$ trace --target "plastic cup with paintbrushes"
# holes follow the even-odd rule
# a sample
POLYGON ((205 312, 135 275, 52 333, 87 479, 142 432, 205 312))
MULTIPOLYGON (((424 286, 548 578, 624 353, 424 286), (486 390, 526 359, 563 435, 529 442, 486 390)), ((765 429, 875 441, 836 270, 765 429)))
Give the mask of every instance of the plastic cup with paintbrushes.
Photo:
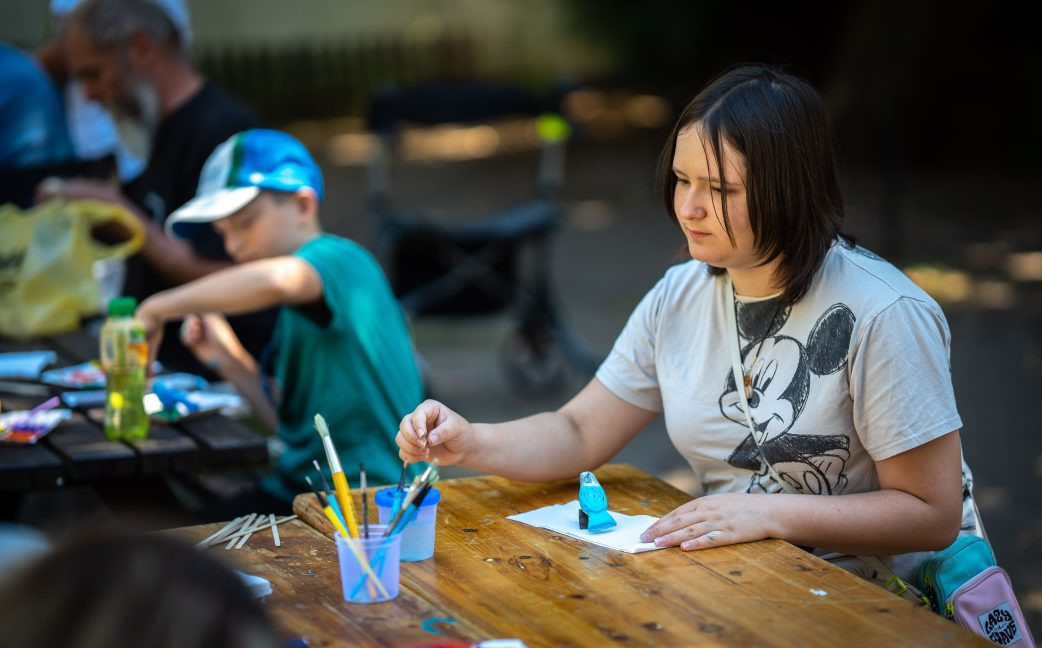
POLYGON ((364 538, 346 539, 341 536, 336 537, 340 569, 341 583, 345 600, 351 603, 374 603, 388 600, 398 595, 400 583, 400 564, 399 555, 401 534, 385 537, 383 525, 375 525, 371 530, 369 539, 364 538), (368 559, 372 567, 376 568, 377 577, 388 594, 376 596, 370 591, 368 592, 361 586, 372 581, 372 575, 360 572, 358 562, 347 550, 356 547, 368 559), (383 563, 377 560, 377 554, 384 556, 383 563))
POLYGON ((410 487, 398 512, 393 516, 388 524, 388 529, 394 529, 398 524, 400 518, 405 510, 417 496, 420 484, 433 483, 437 480, 438 476, 437 470, 438 462, 435 458, 428 467, 423 474, 414 479, 410 487))
MULTIPOLYGON (((415 478, 400 511, 388 523, 382 537, 388 538, 393 535, 400 535, 402 531, 415 516, 431 487, 438 479, 437 460, 434 460, 424 473, 415 478)), ((386 555, 386 546, 374 556, 373 565, 378 572, 382 571, 386 555)), ((358 581, 352 590, 352 596, 356 595, 364 582, 364 578, 358 581)))
MULTIPOLYGON (((387 525, 382 538, 385 542, 394 541, 400 552, 400 539, 404 528, 415 518, 417 513, 432 485, 433 481, 424 485, 419 489, 418 494, 410 504, 403 507, 404 514, 399 516, 399 520, 396 526, 387 525)), ((375 555, 372 562, 373 569, 382 574, 387 555, 387 545, 383 545, 375 555)), ((356 597, 365 581, 363 576, 354 586, 349 595, 350 600, 356 597)), ((398 555, 395 555, 394 560, 398 560, 398 555)))
MULTIPOLYGON (((345 545, 352 553, 359 566, 368 577, 369 587, 375 587, 384 598, 391 598, 383 584, 373 571, 363 552, 352 543, 348 542, 345 545)), ((316 489, 309 476, 304 477, 311 488, 323 512, 339 534, 345 539, 349 539, 348 533, 333 511, 326 498, 316 489)), ((366 582, 367 578, 363 577, 362 582, 366 582)), ((371 596, 375 596, 370 589, 371 596)))
MULTIPOLYGON (((431 470, 430 468, 422 474, 415 477, 410 488, 414 495, 416 489, 423 479, 429 478, 431 474, 431 470)), ((398 523, 400 516, 392 516, 392 520, 388 520, 385 530, 384 536, 388 536, 394 525, 398 523)), ((382 568, 384 553, 382 552, 377 555, 376 561, 379 565, 377 569, 382 568)), ((436 472, 434 478, 435 480, 437 477, 436 472)), ((402 506, 403 510, 405 505, 402 506)))
MULTIPOLYGON (((436 488, 431 488, 416 511, 402 528, 402 535, 400 556, 401 562, 414 562, 430 559, 434 555, 437 527, 438 509, 442 493, 436 488)), ((396 492, 394 485, 376 491, 374 499, 378 510, 379 524, 387 524, 392 518, 393 503, 396 492)))

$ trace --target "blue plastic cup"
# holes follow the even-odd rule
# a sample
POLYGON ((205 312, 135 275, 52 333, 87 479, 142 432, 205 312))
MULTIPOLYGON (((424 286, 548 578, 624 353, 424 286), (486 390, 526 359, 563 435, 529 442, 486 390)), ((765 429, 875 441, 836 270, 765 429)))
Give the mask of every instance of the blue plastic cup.
POLYGON ((389 537, 383 537, 386 525, 369 525, 369 538, 345 538, 339 534, 335 534, 344 599, 350 603, 378 603, 396 598, 399 593, 399 563, 401 542, 401 535, 397 534, 389 537), (366 558, 372 570, 388 593, 386 597, 373 584, 351 549, 351 545, 366 558))
MULTIPOLYGON (((401 539, 401 561, 406 562, 421 561, 433 556, 434 551, 437 505, 441 498, 440 491, 432 487, 426 495, 414 520, 400 533, 401 539)), ((375 495, 375 502, 377 506, 380 524, 387 525, 391 517, 391 511, 397 487, 392 486, 378 490, 375 495)), ((409 486, 405 486, 403 496, 408 494, 409 486)))

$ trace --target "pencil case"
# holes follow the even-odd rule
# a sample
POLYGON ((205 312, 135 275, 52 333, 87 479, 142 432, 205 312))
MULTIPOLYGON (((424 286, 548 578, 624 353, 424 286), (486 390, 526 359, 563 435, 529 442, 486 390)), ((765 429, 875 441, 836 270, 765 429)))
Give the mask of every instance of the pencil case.
POLYGON ((979 573, 996 564, 991 548, 981 537, 967 535, 960 537, 949 547, 935 554, 921 565, 918 576, 920 587, 929 599, 933 610, 949 618, 953 618, 947 611, 946 607, 956 590, 979 573))
POLYGON ((1035 644, 1030 634, 1007 573, 996 565, 992 550, 984 539, 974 536, 962 536, 946 549, 937 553, 922 565, 919 572, 919 586, 929 599, 934 611, 999 645, 1021 648, 1034 648, 1035 644))
POLYGON ((957 623, 1001 646, 1015 646, 1019 648, 1034 648, 1035 644, 1013 591, 1009 576, 1001 567, 992 566, 973 577, 955 591, 946 607, 946 615, 950 615, 957 623))

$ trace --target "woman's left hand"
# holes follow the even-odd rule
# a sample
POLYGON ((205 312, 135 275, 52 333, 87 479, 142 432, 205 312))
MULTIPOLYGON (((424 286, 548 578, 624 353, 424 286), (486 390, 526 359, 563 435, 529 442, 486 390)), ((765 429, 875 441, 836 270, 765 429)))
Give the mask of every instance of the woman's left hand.
POLYGON ((768 495, 737 493, 726 493, 701 497, 684 504, 658 520, 641 535, 641 542, 652 542, 661 547, 678 546, 685 551, 759 540, 771 537, 771 521, 768 495))

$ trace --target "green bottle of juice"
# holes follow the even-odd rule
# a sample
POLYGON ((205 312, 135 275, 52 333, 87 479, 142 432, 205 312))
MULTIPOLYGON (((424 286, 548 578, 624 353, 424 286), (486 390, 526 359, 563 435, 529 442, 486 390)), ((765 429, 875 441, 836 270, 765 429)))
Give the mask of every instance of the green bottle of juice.
POLYGON ((129 297, 121 297, 109 301, 108 317, 101 330, 100 343, 100 355, 101 365, 106 377, 106 402, 104 420, 104 432, 110 440, 129 440, 146 438, 149 427, 149 420, 144 407, 144 397, 146 389, 146 367, 148 359, 147 341, 144 327, 134 316, 137 305, 136 299, 129 297))

